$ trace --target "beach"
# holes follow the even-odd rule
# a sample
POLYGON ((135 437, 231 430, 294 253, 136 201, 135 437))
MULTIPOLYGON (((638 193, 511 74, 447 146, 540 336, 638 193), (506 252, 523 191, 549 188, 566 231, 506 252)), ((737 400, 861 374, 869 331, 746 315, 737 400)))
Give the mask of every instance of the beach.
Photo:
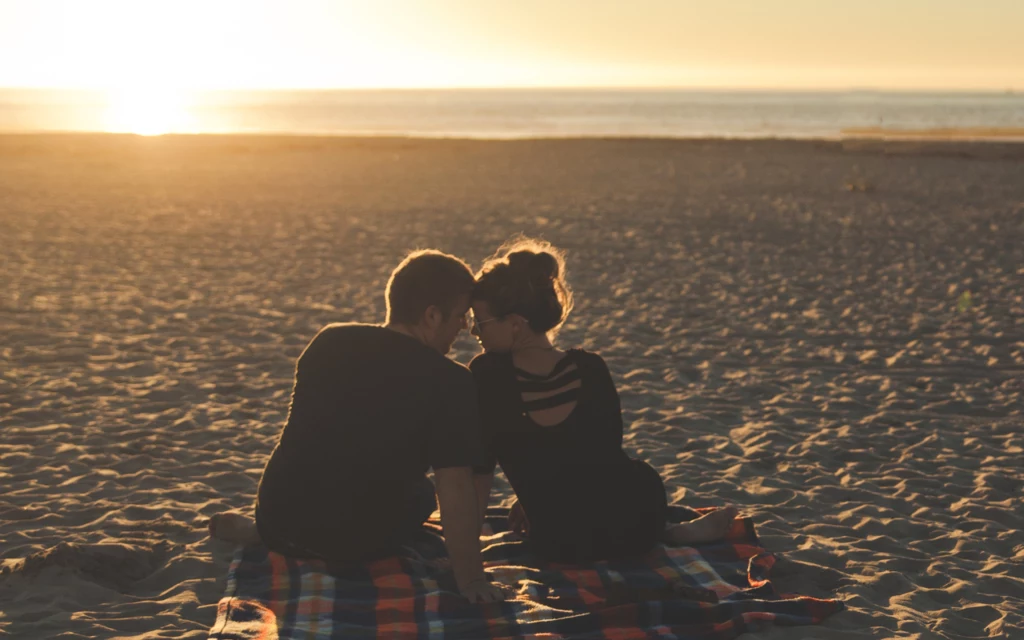
MULTIPOLYGON (((335 321, 382 322, 387 275, 409 249, 433 247, 462 256, 475 267, 514 233, 540 236, 565 249, 577 304, 558 342, 604 355, 621 392, 628 452, 653 464, 666 481, 670 502, 698 508, 733 503, 756 522, 765 547, 779 555, 778 584, 782 590, 843 599, 847 608, 818 627, 774 628, 748 638, 1024 638, 1024 144, 899 141, 587 139, 497 141, 395 138, 50 134, 0 136, 0 370, 0 636, 15 638, 205 638, 213 622, 233 549, 206 536, 204 519, 222 510, 250 508, 262 468, 286 418, 295 360, 320 327, 335 321)), ((465 334, 451 356, 466 364, 479 349, 465 334)), ((510 503, 511 490, 499 479, 496 502, 510 503)))

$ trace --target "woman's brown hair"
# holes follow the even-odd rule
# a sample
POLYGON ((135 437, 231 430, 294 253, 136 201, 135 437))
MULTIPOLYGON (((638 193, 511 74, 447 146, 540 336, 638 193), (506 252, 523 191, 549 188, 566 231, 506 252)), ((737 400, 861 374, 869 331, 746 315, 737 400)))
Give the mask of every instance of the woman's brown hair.
POLYGON ((508 242, 486 261, 477 276, 477 282, 472 295, 473 300, 485 302, 493 315, 500 318, 514 313, 526 319, 531 329, 538 333, 549 334, 557 331, 567 318, 573 306, 573 296, 565 278, 565 265, 563 253, 546 241, 522 237, 508 242))

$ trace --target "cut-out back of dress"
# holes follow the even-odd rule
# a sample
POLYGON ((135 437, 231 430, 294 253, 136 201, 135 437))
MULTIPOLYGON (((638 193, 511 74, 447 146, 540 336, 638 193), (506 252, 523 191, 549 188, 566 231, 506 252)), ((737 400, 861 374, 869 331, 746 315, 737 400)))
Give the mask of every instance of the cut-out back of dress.
POLYGON ((574 411, 578 402, 582 383, 580 370, 568 355, 558 362, 549 374, 543 375, 533 374, 516 367, 516 378, 523 405, 523 411, 533 422, 542 427, 554 427, 564 422, 574 411))

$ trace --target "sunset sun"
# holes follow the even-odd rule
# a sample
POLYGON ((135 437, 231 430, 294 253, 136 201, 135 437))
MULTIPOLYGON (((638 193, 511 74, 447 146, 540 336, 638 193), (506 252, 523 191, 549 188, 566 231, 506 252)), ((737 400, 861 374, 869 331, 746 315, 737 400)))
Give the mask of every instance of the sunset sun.
POLYGON ((108 91, 105 119, 105 126, 107 131, 119 133, 131 133, 150 136, 187 131, 190 123, 187 94, 183 91, 156 87, 135 87, 108 91))

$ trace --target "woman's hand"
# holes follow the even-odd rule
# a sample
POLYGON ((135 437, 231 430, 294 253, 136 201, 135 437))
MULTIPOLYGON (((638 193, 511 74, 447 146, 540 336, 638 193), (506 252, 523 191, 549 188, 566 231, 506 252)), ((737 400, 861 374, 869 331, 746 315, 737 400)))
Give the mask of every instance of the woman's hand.
POLYGON ((508 523, 511 530, 516 533, 525 536, 529 534, 529 522, 524 510, 517 499, 513 504, 509 512, 508 519, 508 523))

